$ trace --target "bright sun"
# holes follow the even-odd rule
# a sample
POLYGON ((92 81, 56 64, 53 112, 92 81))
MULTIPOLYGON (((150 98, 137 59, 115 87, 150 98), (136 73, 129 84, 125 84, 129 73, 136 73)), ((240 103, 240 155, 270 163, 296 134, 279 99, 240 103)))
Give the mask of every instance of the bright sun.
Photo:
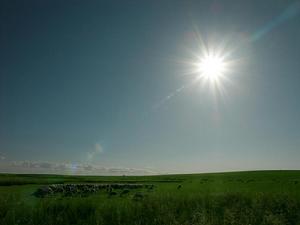
POLYGON ((234 85, 233 77, 235 71, 232 71, 236 65, 236 63, 241 60, 233 58, 233 54, 234 50, 231 47, 231 43, 226 40, 220 40, 214 44, 212 43, 210 44, 201 38, 200 34, 196 33, 196 44, 193 49, 188 49, 190 55, 189 59, 182 61, 185 66, 185 75, 189 75, 191 79, 191 84, 197 84, 202 90, 210 92, 215 96, 226 96, 226 90, 228 85, 234 85))
POLYGON ((226 64, 223 59, 223 58, 217 55, 211 54, 207 54, 207 55, 200 59, 200 60, 197 64, 197 68, 199 76, 198 78, 204 79, 208 80, 212 82, 217 81, 222 77, 226 69, 226 64))

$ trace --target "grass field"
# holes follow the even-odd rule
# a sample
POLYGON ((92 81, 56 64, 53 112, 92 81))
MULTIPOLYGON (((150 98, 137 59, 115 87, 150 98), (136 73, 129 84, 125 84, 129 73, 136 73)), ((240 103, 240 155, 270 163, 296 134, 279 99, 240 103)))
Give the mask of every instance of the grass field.
POLYGON ((281 224, 300 225, 300 171, 258 171, 254 172, 239 172, 181 175, 147 176, 121 176, 117 177, 99 176, 71 176, 49 175, 22 175, 0 174, 0 225, 17 224, 40 225, 47 224, 51 225, 82 224, 105 224, 109 225, 120 224, 176 224, 180 225, 201 224, 235 224, 239 225, 272 224, 281 224), (112 184, 116 183, 127 184, 152 184, 156 187, 152 189, 143 188, 130 190, 124 195, 119 195, 123 190, 114 190, 115 195, 111 195, 105 190, 84 196, 75 195, 67 196, 60 194, 54 194, 42 198, 38 198, 32 195, 39 187, 51 184, 71 184, 83 183, 112 184))

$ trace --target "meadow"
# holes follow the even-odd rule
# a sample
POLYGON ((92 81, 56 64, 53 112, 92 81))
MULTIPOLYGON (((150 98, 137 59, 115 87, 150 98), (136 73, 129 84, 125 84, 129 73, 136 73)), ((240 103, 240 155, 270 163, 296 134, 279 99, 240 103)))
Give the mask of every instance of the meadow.
POLYGON ((247 172, 212 173, 202 174, 143 176, 74 176, 52 175, 26 175, 0 174, 0 225, 22 224, 35 225, 100 224, 110 225, 119 224, 142 225, 151 224, 190 225, 194 224, 219 225, 223 224, 250 225, 285 225, 300 225, 300 171, 251 171, 247 172), (40 197, 33 195, 39 188, 48 187, 54 184, 58 187, 76 187, 100 185, 100 189, 84 195, 79 192, 73 192, 69 195, 65 192, 54 193, 40 197), (130 189, 134 184, 136 188, 130 189))

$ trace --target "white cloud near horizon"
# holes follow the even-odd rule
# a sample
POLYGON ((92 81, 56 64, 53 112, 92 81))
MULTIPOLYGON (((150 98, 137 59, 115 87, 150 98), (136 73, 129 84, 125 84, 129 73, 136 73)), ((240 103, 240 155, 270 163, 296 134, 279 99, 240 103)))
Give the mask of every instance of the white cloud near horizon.
POLYGON ((154 171, 146 168, 138 168, 116 167, 105 167, 97 164, 87 163, 81 163, 59 162, 61 163, 54 162, 32 161, 8 161, 0 164, 0 172, 5 173, 20 173, 53 174, 59 174, 82 175, 149 175, 158 174, 154 171))

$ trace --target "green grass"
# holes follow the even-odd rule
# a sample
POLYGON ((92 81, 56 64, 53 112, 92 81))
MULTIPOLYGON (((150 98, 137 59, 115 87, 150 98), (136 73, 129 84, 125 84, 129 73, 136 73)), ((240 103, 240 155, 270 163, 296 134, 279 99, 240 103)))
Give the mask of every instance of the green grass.
POLYGON ((255 171, 251 172, 242 172, 199 174, 181 175, 118 177, 98 176, 68 176, 46 175, 12 175, 4 174, 0 175, 0 224, 6 225, 15 224, 41 225, 92 224, 105 224, 109 225, 120 224, 181 224, 209 224, 213 225, 226 224, 248 225, 263 224, 279 224, 300 225, 300 171, 255 171), (53 183, 147 183, 156 185, 155 190, 130 190, 128 195, 121 197, 119 195, 111 197, 104 191, 85 197, 64 197, 58 195, 41 199, 35 197, 31 195, 37 188, 43 185, 53 183), (136 200, 133 197, 136 192, 142 192, 144 198, 136 200), (178 185, 183 187, 177 190, 178 185))

